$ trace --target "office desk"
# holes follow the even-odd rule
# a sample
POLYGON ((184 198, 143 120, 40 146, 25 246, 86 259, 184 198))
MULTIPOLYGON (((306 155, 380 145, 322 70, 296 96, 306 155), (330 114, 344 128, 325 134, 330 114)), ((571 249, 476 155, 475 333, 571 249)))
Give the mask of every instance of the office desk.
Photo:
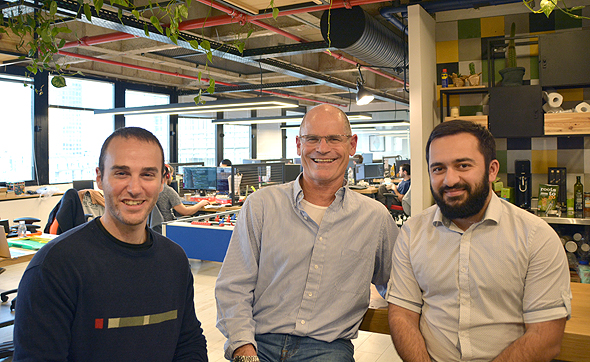
MULTIPOLYGON (((590 284, 575 283, 571 283, 571 288, 573 296, 572 305, 572 317, 566 324, 564 335, 561 348, 561 352, 555 359, 574 362, 586 362, 590 361, 590 284)), ((375 291, 371 293, 371 304, 360 326, 361 330, 378 333, 389 334, 388 317, 388 311, 386 307, 381 307, 385 301, 375 291)))
POLYGON ((372 195, 377 193, 378 191, 378 187, 368 186, 370 187, 368 187, 364 189, 350 189, 352 190, 359 193, 367 195, 372 195))

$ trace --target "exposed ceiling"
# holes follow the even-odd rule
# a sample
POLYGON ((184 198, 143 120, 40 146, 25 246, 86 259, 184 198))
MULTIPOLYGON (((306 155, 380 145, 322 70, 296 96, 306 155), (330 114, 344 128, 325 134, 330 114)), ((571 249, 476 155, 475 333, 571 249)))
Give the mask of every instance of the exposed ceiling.
MULTIPOLYGON (((267 94, 297 98, 302 105, 325 103, 345 106, 354 101, 360 63, 365 86, 377 95, 375 103, 384 103, 385 108, 402 107, 407 103, 408 94, 404 89, 404 74, 398 69, 369 67, 375 65, 362 59, 362 48, 358 58, 334 47, 328 47, 321 33, 320 20, 325 8, 330 5, 330 0, 274 0, 274 6, 280 10, 276 21, 271 15, 270 0, 192 0, 187 20, 183 21, 183 34, 187 40, 209 40, 214 50, 212 62, 208 62, 205 54, 192 48, 187 41, 179 41, 177 46, 161 34, 150 24, 149 29, 150 36, 146 38, 143 22, 139 22, 127 11, 123 11, 123 19, 117 19, 117 9, 105 4, 102 11, 89 22, 82 14, 67 22, 73 33, 65 34, 66 45, 55 61, 62 66, 69 63, 71 71, 80 71, 85 74, 178 88, 182 94, 193 94, 209 85, 197 79, 198 71, 202 72, 202 77, 216 79, 216 96, 232 98, 256 96, 261 91, 267 94), (244 42, 245 52, 241 55, 236 46, 239 41, 244 42)), ((379 14, 379 9, 392 3, 376 0, 333 0, 332 9, 361 4, 362 8, 385 31, 386 35, 406 46, 405 38, 400 31, 379 14)), ((4 38, 0 43, 2 54, 0 61, 10 62, 15 50, 9 39, 4 38)), ((59 11, 63 14, 74 14, 78 7, 76 0, 57 0, 59 11)), ((147 10, 141 14, 148 24, 152 12, 147 10)), ((135 6, 148 6, 148 0, 135 1, 135 6)), ((330 33, 335 34, 343 29, 332 28, 330 33)))

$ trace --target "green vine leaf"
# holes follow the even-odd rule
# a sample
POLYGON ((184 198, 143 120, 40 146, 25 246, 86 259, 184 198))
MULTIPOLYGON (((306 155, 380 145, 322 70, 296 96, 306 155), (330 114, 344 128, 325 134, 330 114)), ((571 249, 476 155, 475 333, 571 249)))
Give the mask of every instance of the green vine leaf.
POLYGON ((164 32, 162 27, 160 24, 158 17, 154 16, 151 16, 150 19, 150 21, 159 32, 163 34, 164 32))
POLYGON ((117 15, 119 20, 122 20, 123 15, 121 7, 120 9, 119 7, 117 15))
POLYGON ((133 11, 132 9, 132 14, 139 20, 141 17, 139 11, 138 11, 134 9, 133 11))
POLYGON ((54 87, 59 88, 65 87, 66 85, 66 81, 64 77, 60 75, 56 76, 54 76, 51 81, 51 83, 54 87))
POLYGON ((199 44, 197 40, 190 40, 189 43, 191 47, 197 50, 199 49, 199 44))
POLYGON ((176 8, 181 17, 186 18, 184 19, 188 18, 188 9, 185 5, 181 5, 176 8))
POLYGON ((96 10, 97 13, 102 9, 103 5, 103 0, 93 0, 94 2, 94 6, 96 10))
POLYGON ((213 94, 215 90, 215 83, 214 79, 209 79, 209 86, 206 90, 208 93, 213 94))
POLYGON ((53 0, 50 4, 50 13, 49 11, 50 16, 54 16, 56 14, 57 10, 57 3, 54 1, 53 0))
POLYGON ((144 23, 144 32, 147 38, 148 36, 149 38, 149 29, 147 23, 144 23))
POLYGON ((88 4, 84 4, 83 8, 84 12, 84 13, 86 17, 89 22, 91 21, 92 16, 91 12, 90 7, 88 4))

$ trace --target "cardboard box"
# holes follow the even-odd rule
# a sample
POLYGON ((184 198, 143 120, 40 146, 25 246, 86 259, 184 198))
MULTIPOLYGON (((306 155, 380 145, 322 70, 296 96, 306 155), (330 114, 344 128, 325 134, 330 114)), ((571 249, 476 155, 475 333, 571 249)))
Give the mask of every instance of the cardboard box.
POLYGON ((515 202, 515 195, 514 188, 512 187, 506 187, 501 189, 501 198, 505 199, 505 200, 510 202, 514 204, 515 202))

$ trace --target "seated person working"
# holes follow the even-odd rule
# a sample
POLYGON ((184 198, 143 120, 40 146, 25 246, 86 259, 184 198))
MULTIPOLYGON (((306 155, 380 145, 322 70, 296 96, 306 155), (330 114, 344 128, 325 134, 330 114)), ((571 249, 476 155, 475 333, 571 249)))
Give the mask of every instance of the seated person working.
POLYGON ((411 185, 410 164, 405 163, 400 166, 399 171, 399 176, 403 179, 397 186, 393 183, 389 184, 384 184, 380 186, 377 194, 376 199, 384 204, 386 203, 386 197, 383 195, 391 190, 396 196, 393 201, 393 205, 402 205, 402 200, 404 196, 408 191, 411 185))
POLYGON ((182 199, 174 189, 169 186, 172 181, 174 170, 170 165, 165 165, 166 169, 166 175, 165 173, 166 182, 164 185, 163 189, 160 193, 156 204, 165 222, 174 220, 176 218, 172 212, 172 209, 184 216, 189 216, 194 214, 210 203, 206 199, 194 205, 187 206, 182 203, 182 199))

